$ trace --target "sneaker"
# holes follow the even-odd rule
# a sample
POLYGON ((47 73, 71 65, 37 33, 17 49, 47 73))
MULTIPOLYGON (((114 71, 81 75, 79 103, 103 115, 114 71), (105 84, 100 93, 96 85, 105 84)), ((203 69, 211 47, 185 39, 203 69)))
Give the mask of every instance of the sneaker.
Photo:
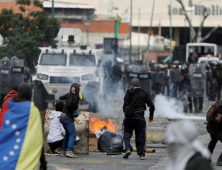
POLYGON ((61 147, 59 147, 54 150, 54 154, 60 154, 61 150, 62 151, 61 147))
POLYGON ((60 151, 59 155, 60 153, 60 156, 65 157, 66 155, 66 150, 61 150, 63 151, 60 151))
POLYGON ((124 156, 122 157, 124 158, 128 158, 131 154, 130 148, 129 150, 128 148, 125 152, 124 156))
POLYGON ((140 155, 140 160, 145 160, 145 155, 140 155))
POLYGON ((67 157, 74 158, 78 158, 78 156, 77 156, 71 151, 67 151, 66 154, 67 157))

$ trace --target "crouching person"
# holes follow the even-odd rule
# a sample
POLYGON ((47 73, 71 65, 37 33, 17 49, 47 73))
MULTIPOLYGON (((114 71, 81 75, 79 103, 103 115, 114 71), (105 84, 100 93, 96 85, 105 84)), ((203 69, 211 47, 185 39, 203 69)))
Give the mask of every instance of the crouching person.
POLYGON ((141 161, 145 159, 146 141, 146 122, 144 117, 144 113, 146 110, 146 104, 150 109, 150 113, 149 122, 153 122, 153 114, 155 109, 151 98, 150 94, 141 88, 139 79, 135 78, 131 80, 131 89, 127 90, 126 94, 124 98, 124 102, 123 109, 125 113, 125 118, 123 122, 122 132, 123 138, 123 148, 125 151, 123 158, 128 158, 131 154, 132 150, 132 146, 130 144, 130 140, 132 136, 133 132, 133 130, 135 130, 136 142, 137 153, 140 157, 141 161), (130 113, 132 113, 131 115, 127 115, 127 113, 130 108, 130 113))
POLYGON ((60 121, 64 128, 66 133, 64 137, 63 142, 62 150, 60 153, 61 156, 65 156, 73 158, 79 158, 73 152, 74 145, 76 138, 75 126, 74 121, 74 117, 79 116, 75 114, 77 113, 78 115, 77 108, 78 110, 79 98, 79 84, 75 83, 73 83, 70 88, 70 92, 64 95, 59 98, 61 100, 65 100, 65 104, 60 117, 60 121))
POLYGON ((63 139, 65 135, 66 134, 62 124, 61 125, 59 117, 61 116, 63 108, 64 107, 62 102, 57 102, 55 106, 56 111, 52 111, 50 117, 50 124, 49 133, 47 137, 47 140, 50 147, 52 153, 56 153, 59 154, 62 149, 63 141, 63 139))

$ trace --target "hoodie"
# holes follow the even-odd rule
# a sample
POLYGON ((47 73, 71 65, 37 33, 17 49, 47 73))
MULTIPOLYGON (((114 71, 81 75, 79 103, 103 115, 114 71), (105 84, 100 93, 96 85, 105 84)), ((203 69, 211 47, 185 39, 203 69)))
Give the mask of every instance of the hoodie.
POLYGON ((78 109, 79 99, 79 84, 75 83, 73 83, 70 88, 70 92, 64 95, 59 97, 60 100, 66 100, 65 103, 64 107, 62 112, 66 114, 67 116, 71 116, 74 111, 78 109), (72 93, 71 90, 74 86, 75 90, 75 94, 72 93))
POLYGON ((132 85, 130 90, 127 90, 127 92, 124 98, 124 103, 123 108, 124 110, 126 106, 130 104, 133 99, 135 95, 137 95, 137 99, 135 103, 134 104, 134 112, 138 112, 139 113, 135 114, 133 115, 135 116, 139 115, 144 116, 144 112, 146 109, 146 104, 149 108, 150 106, 150 116, 153 117, 153 114, 155 109, 150 95, 149 92, 147 92, 140 87, 140 83, 138 79, 132 79, 131 84, 132 85), (140 110, 142 112, 139 112, 140 110))
POLYGON ((50 117, 50 124, 49 133, 47 137, 47 142, 49 143, 53 143, 57 141, 59 141, 63 139, 65 134, 65 131, 63 127, 58 118, 60 115, 61 117, 61 112, 59 111, 52 111, 50 117))

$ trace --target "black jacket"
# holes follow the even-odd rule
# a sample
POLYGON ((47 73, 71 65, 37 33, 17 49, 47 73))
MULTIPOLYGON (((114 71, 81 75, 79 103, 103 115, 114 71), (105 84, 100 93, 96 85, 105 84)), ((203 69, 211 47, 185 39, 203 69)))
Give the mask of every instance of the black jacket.
MULTIPOLYGON (((126 106, 130 104, 133 99, 135 95, 137 95, 137 99, 134 105, 135 112, 138 111, 142 110, 146 110, 146 103, 149 108, 150 106, 150 116, 153 117, 153 115, 155 108, 152 101, 150 94, 144 90, 140 88, 130 88, 132 89, 128 90, 127 91, 124 98, 124 103, 123 108, 124 110, 126 106)), ((144 112, 140 113, 137 114, 143 114, 142 117, 144 114, 144 112)))
POLYGON ((70 92, 64 95, 59 97, 60 100, 66 100, 65 103, 64 107, 62 111, 64 113, 68 115, 68 116, 72 115, 73 112, 78 109, 79 99, 79 85, 77 83, 73 83, 70 88, 70 92), (71 90, 73 86, 75 89, 75 94, 72 93, 71 90))
POLYGON ((113 76, 115 76, 119 78, 122 78, 122 70, 121 69, 118 65, 114 65, 112 69, 113 76))
POLYGON ((208 160, 202 157, 200 153, 196 153, 193 157, 191 157, 186 166, 185 170, 213 170, 208 160))

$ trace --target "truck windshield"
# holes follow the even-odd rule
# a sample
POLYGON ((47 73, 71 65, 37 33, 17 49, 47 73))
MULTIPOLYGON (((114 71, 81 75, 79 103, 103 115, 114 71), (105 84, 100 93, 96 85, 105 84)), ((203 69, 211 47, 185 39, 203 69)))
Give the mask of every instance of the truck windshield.
POLYGON ((67 55, 65 54, 61 54, 49 53, 46 53, 42 54, 42 57, 40 63, 42 65, 58 65, 65 66, 66 64, 67 55))
POLYGON ((72 66, 96 66, 95 60, 95 56, 93 55, 77 54, 72 54, 70 57, 70 61, 69 65, 72 66))

